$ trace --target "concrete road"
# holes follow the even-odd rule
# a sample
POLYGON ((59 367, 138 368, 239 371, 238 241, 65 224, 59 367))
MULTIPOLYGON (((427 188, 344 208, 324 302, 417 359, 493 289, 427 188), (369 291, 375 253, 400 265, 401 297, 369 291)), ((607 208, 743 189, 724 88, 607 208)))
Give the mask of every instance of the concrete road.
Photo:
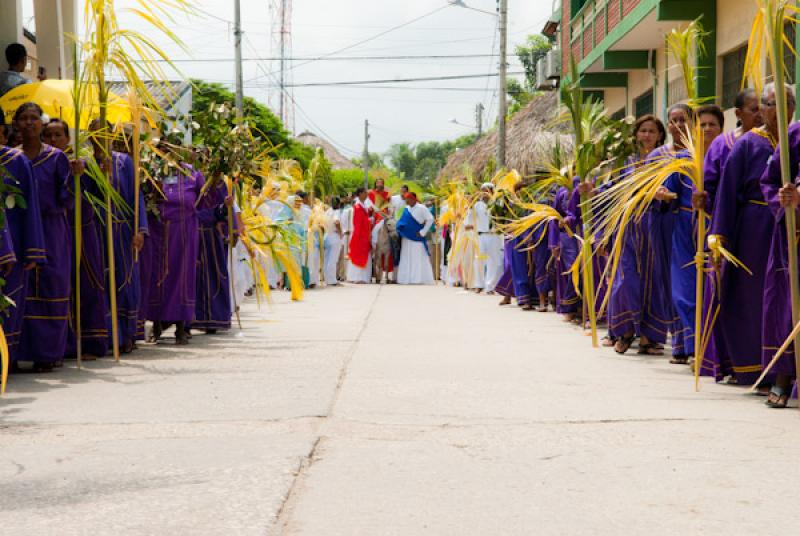
POLYGON ((771 410, 742 389, 705 382, 696 394, 687 368, 667 364, 664 358, 618 356, 609 350, 592 350, 586 335, 552 315, 497 307, 497 299, 442 287, 350 286, 312 291, 304 303, 289 303, 286 294, 277 294, 272 308, 245 307, 243 332, 215 337, 196 335, 188 348, 165 343, 146 347, 116 367, 106 360, 45 375, 15 375, 0 407, 0 534, 19 535, 421 535, 738 535, 764 531, 794 534, 800 473, 800 412, 771 410))

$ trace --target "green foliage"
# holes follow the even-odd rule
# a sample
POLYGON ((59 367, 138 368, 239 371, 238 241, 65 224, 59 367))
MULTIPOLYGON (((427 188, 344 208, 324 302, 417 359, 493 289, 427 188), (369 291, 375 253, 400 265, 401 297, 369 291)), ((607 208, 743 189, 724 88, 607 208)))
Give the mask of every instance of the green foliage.
MULTIPOLYGON (((369 165, 370 169, 374 168, 376 169, 387 168, 386 164, 380 154, 371 152, 369 155, 369 165)), ((355 165, 362 167, 363 159, 359 158, 352 158, 351 161, 355 165)))
POLYGON ((428 142, 422 142, 415 146, 406 143, 396 144, 389 149, 388 155, 393 167, 399 176, 409 182, 416 182, 424 189, 429 189, 447 161, 448 157, 457 150, 472 144, 477 140, 477 134, 468 134, 451 141, 441 142, 432 141, 428 142))
POLYGON ((337 195, 332 165, 325 157, 324 152, 318 148, 305 174, 305 180, 304 189, 309 192, 313 191, 315 197, 325 199, 333 195, 337 195))
MULTIPOLYGON (((268 108, 249 97, 244 98, 244 115, 246 120, 254 130, 267 139, 276 149, 276 157, 282 159, 295 160, 306 170, 314 156, 314 150, 291 138, 277 117, 268 108)), ((191 80, 194 86, 193 105, 193 115, 206 113, 209 109, 211 104, 224 104, 230 109, 234 109, 235 103, 235 95, 221 84, 207 83, 200 80, 191 80)), ((196 143, 213 147, 211 143, 205 142, 202 132, 195 135, 196 143)), ((215 126, 209 125, 209 130, 215 130, 215 126)))
POLYGON ((516 46, 515 52, 525 70, 526 87, 529 91, 536 87, 536 65, 540 59, 544 58, 554 45, 545 37, 541 35, 529 35, 526 40, 525 44, 516 46))
POLYGON ((554 45, 543 35, 529 35, 524 45, 517 45, 515 52, 525 71, 525 79, 524 84, 514 79, 508 79, 507 92, 512 101, 508 110, 508 118, 512 116, 530 103, 537 94, 536 90, 537 80, 536 65, 540 59, 544 58, 554 45))

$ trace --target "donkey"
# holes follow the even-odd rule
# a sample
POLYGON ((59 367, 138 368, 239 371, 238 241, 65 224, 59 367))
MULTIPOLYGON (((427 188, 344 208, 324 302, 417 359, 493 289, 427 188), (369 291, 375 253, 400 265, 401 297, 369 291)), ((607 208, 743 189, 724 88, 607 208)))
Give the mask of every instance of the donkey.
POLYGON ((390 272, 384 270, 389 264, 389 259, 392 259, 396 274, 397 265, 399 261, 399 255, 395 255, 399 250, 400 239, 396 229, 396 220, 390 216, 383 219, 377 234, 377 239, 373 253, 373 273, 375 282, 379 284, 383 282, 385 274, 387 283, 394 283, 395 281, 390 272))

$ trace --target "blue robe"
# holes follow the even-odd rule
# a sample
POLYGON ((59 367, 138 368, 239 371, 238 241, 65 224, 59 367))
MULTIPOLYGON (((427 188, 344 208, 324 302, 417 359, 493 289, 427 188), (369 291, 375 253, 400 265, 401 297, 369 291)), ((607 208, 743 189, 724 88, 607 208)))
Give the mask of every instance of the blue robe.
POLYGON ((228 250, 227 243, 217 228, 218 223, 224 223, 223 233, 227 233, 228 210, 224 203, 228 193, 226 185, 221 181, 217 186, 209 189, 201 199, 198 208, 198 213, 200 241, 198 250, 197 277, 197 291, 195 317, 192 327, 207 330, 230 329, 232 313, 228 250))

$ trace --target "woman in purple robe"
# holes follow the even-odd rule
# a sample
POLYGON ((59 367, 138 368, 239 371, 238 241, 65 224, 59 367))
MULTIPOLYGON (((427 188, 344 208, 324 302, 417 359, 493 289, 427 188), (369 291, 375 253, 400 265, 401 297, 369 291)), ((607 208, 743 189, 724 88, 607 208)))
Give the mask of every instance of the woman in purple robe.
MULTIPOLYGON (((644 282, 647 275, 643 272, 646 262, 648 247, 646 242, 647 234, 644 227, 645 219, 634 221, 629 224, 622 239, 622 249, 608 302, 609 331, 617 353, 624 354, 630 347, 636 337, 640 336, 639 353, 646 354, 659 351, 653 347, 656 342, 665 343, 665 335, 648 328, 654 324, 651 320, 649 308, 645 306, 649 299, 644 282)), ((627 159, 625 168, 617 180, 624 180, 646 161, 647 156, 663 144, 666 138, 666 130, 662 122, 653 115, 646 115, 639 118, 634 125, 634 136, 639 152, 631 156, 627 159)))
MULTIPOLYGON (((719 188, 725 166, 737 140, 754 128, 763 126, 763 119, 760 108, 760 100, 753 89, 745 89, 737 95, 735 102, 735 111, 737 119, 737 128, 717 137, 708 148, 704 163, 704 194, 707 214, 712 215, 710 229, 715 228, 716 208, 719 197, 719 188)), ((727 348, 726 341, 723 331, 727 329, 728 322, 723 319, 724 313, 720 312, 720 316, 714 322, 700 371, 702 375, 714 376, 719 382, 726 376, 730 376, 729 383, 737 383, 727 348)), ((720 277, 721 271, 717 270, 705 279, 703 314, 704 325, 711 325, 715 312, 720 309, 721 282, 720 277)), ((758 357, 760 362, 760 305, 758 311, 758 336, 754 339, 759 341, 758 357)), ((764 160, 762 167, 757 171, 756 185, 766 163, 764 160)), ((763 274, 759 285, 763 287, 763 274)))
POLYGON ((197 270, 197 289, 195 319, 191 327, 204 330, 208 334, 213 334, 220 330, 230 330, 232 312, 228 257, 227 236, 228 206, 232 206, 232 199, 224 182, 220 181, 217 185, 208 189, 202 197, 198 206, 198 216, 200 228, 197 270))
MULTIPOLYGON (((88 195, 99 199, 100 193, 95 182, 87 174, 82 174, 81 181, 82 198, 81 211, 82 226, 81 239, 81 269, 80 288, 81 338, 82 360, 93 360, 106 354, 108 349, 108 332, 109 312, 104 273, 105 263, 101 232, 97 224, 97 216, 88 195)), ((43 138, 46 143, 61 150, 67 154, 71 153, 69 128, 66 123, 59 119, 53 119, 45 126, 43 138)), ((72 312, 73 316, 68 335, 66 356, 73 357, 77 354, 77 339, 75 333, 75 297, 73 292, 72 312)), ((69 212, 70 231, 74 239, 74 206, 69 212)), ((74 186, 74 182, 70 186, 72 195, 74 186)))
POLYGON ((176 344, 183 345, 188 344, 187 326, 194 320, 196 305, 196 282, 199 236, 196 204, 205 180, 202 174, 188 165, 183 165, 172 175, 163 178, 161 184, 165 198, 160 201, 158 217, 151 218, 149 224, 151 247, 151 259, 147 318, 153 321, 153 341, 159 340, 163 329, 170 324, 176 324, 176 344))
POLYGON ((18 364, 27 363, 36 371, 49 371, 62 362, 66 349, 70 312, 73 242, 68 219, 68 212, 72 204, 69 188, 72 180, 71 165, 66 155, 61 151, 42 142, 41 137, 43 127, 41 107, 32 103, 25 103, 16 110, 14 121, 23 136, 22 150, 31 162, 34 180, 38 188, 39 207, 45 235, 46 263, 38 266, 27 275, 30 279, 26 300, 19 359, 18 364))
MULTIPOLYGON (((670 276, 673 304, 678 314, 679 321, 678 328, 675 333, 682 346, 673 349, 674 356, 671 362, 677 364, 685 364, 695 352, 696 289, 697 267, 693 262, 697 251, 695 224, 694 197, 695 191, 690 178, 675 172, 664 182, 664 189, 656 197, 665 201, 663 194, 666 190, 678 196, 671 204, 674 208, 674 229, 672 237, 671 266, 670 276)), ((698 108, 695 112, 695 120, 699 122, 704 134, 704 147, 708 148, 724 127, 724 114, 717 105, 707 105, 698 108)), ((689 159, 689 151, 681 151, 677 157, 689 159)))
MULTIPOLYGON (((660 347, 668 332, 672 332, 672 363, 687 363, 683 333, 673 303, 671 277, 671 260, 673 241, 674 215, 668 204, 656 200, 648 210, 643 220, 643 229, 646 234, 647 255, 645 267, 642 271, 645 276, 643 284, 646 291, 645 297, 647 301, 643 306, 647 312, 647 319, 643 317, 641 329, 654 344, 644 350, 649 355, 661 355, 662 351, 660 347)), ((668 122, 667 127, 673 142, 659 147, 648 156, 648 161, 667 158, 678 158, 681 151, 685 151, 684 140, 685 132, 690 126, 692 111, 687 104, 675 104, 668 111, 668 122)))
MULTIPOLYGON (((774 218, 774 224, 764 283, 762 342, 762 365, 767 366, 792 330, 792 302, 789 275, 785 209, 797 210, 800 200, 798 171, 800 167, 800 123, 794 123, 789 128, 788 146, 790 174, 794 181, 784 186, 782 181, 780 147, 776 148, 760 181, 762 193, 774 218)), ((786 408, 796 376, 794 353, 794 345, 790 344, 771 369, 775 379, 766 404, 775 408, 786 408)), ((765 116, 774 112, 775 105, 774 88, 770 83, 765 89, 765 93, 772 93, 772 97, 762 101, 765 116)), ((787 88, 788 101, 794 103, 794 94, 787 88)))
MULTIPOLYGON (((765 109, 766 125, 752 130, 742 136, 731 151, 718 186, 710 235, 715 235, 735 257, 744 263, 750 273, 726 263, 715 265, 715 272, 720 278, 720 309, 715 332, 722 338, 725 348, 733 349, 721 363, 720 375, 732 374, 738 384, 751 385, 762 372, 762 335, 764 283, 774 223, 761 191, 760 179, 775 148, 777 136, 777 115, 773 107, 765 109)), ((774 92, 767 97, 768 102, 774 101, 774 92)))
POLYGON ((0 171, 6 184, 19 190, 21 197, 25 199, 25 207, 17 204, 11 208, 6 208, 6 226, 9 232, 16 262, 11 267, 4 270, 4 279, 3 292, 13 303, 4 313, 2 322, 9 349, 10 363, 13 368, 19 358, 20 342, 30 271, 46 262, 45 244, 37 185, 30 162, 21 150, 0 145, 0 171))
POLYGON ((499 306, 510 305, 513 297, 515 297, 511 267, 511 262, 514 245, 512 237, 506 236, 504 239, 504 271, 496 286, 495 291, 504 298, 499 302, 499 306))

